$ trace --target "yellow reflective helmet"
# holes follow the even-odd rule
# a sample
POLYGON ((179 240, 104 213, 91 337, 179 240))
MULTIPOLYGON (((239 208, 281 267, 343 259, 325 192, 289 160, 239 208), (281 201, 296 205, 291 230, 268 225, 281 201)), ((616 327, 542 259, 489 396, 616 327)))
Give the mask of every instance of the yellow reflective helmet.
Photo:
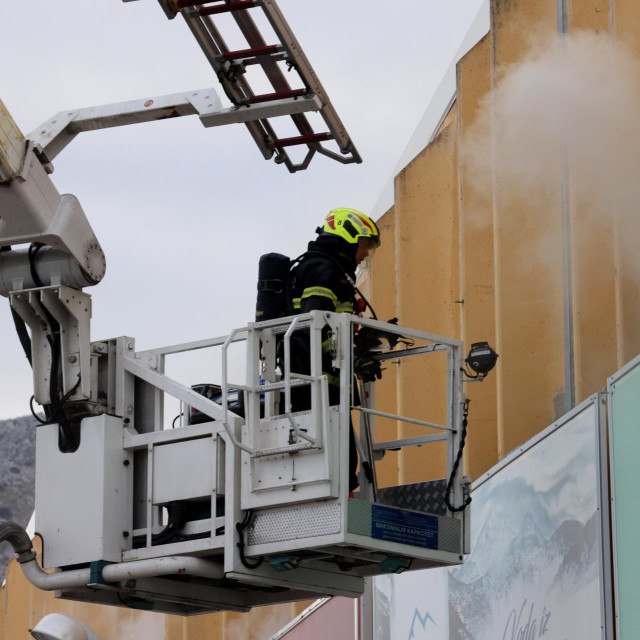
POLYGON ((360 238, 368 239, 372 241, 372 245, 376 247, 380 245, 380 233, 378 228, 374 221, 363 213, 354 209, 346 208, 338 208, 330 211, 325 220, 322 232, 338 236, 345 240, 351 244, 357 244, 360 238))

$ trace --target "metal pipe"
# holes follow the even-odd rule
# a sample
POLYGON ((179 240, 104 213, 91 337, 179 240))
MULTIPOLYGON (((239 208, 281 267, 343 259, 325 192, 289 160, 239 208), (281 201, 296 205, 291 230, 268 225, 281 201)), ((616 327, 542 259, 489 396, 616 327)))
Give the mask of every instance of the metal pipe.
POLYGON ((38 564, 35 558, 34 559, 21 565, 24 574, 31 584, 42 590, 47 591, 85 587, 91 580, 91 571, 89 568, 59 572, 51 573, 46 573, 38 564))
MULTIPOLYGON (((164 347, 154 348, 149 350, 136 352, 138 356, 148 353, 160 356, 165 355, 169 355, 220 346, 224 344, 228 337, 227 335, 218 337, 196 341, 181 343, 164 347)), ((237 342, 245 340, 245 337, 235 337, 231 342, 237 342)))
POLYGON ((78 262, 68 252, 48 247, 42 247, 33 258, 33 272, 30 263, 29 250, 19 250, 0 252, 0 295, 7 297, 9 292, 21 289, 31 289, 39 286, 62 285, 77 289, 97 284, 84 271, 78 262), (32 277, 34 272, 42 284, 36 283, 32 277))
MULTIPOLYGON (((171 556, 168 557, 142 560, 108 565, 102 569, 102 578, 107 582, 118 582, 124 580, 132 580, 170 575, 188 575, 212 579, 224 579, 224 567, 218 563, 198 558, 171 556)), ((92 581, 90 568, 47 573, 38 565, 37 561, 34 557, 31 561, 21 563, 22 571, 31 584, 42 590, 48 591, 86 587, 92 581)))
MULTIPOLYGON (((330 412, 328 379, 324 374, 321 379, 321 390, 323 402, 322 413, 322 440, 321 445, 326 447, 329 440, 329 410, 330 412)), ((325 455, 324 458, 325 478, 330 479, 330 472, 329 455, 325 455)))
POLYGON ((38 564, 36 554, 33 550, 31 540, 24 528, 14 522, 9 521, 0 524, 0 542, 5 541, 10 543, 17 555, 17 560, 28 580, 37 587, 43 590, 52 590, 82 586, 86 585, 90 579, 90 569, 74 570, 62 573, 45 573, 38 564))
POLYGON ((229 415, 227 395, 228 391, 228 383, 227 379, 228 371, 228 347, 233 342, 236 335, 246 329, 236 329, 229 335, 222 348, 222 394, 223 416, 223 425, 233 445, 241 449, 251 455, 255 454, 254 450, 245 445, 238 440, 233 432, 234 428, 229 423, 229 415))
POLYGON ((290 388, 291 378, 290 351, 290 338, 299 320, 297 316, 291 323, 284 336, 284 353, 285 357, 284 368, 284 378, 286 398, 285 399, 285 414, 290 417, 291 411, 291 386, 290 388))
POLYGON ((447 441, 449 434, 435 434, 432 435, 389 441, 374 443, 373 448, 375 452, 379 451, 398 450, 410 446, 421 446, 429 443, 447 441))
POLYGON ((49 573, 44 572, 34 557, 32 561, 22 564, 21 567, 25 576, 31 584, 42 590, 47 591, 85 587, 91 580, 91 571, 89 568, 49 573))
POLYGON ((293 417, 291 411, 291 354, 290 339, 299 321, 299 317, 296 317, 292 322, 289 328, 284 335, 284 349, 285 353, 284 376, 286 398, 285 401, 285 415, 288 419, 291 425, 294 435, 305 440, 315 446, 315 439, 311 438, 299 430, 298 426, 293 417))
POLYGON ((446 431, 454 431, 451 428, 433 423, 405 417, 394 414, 384 412, 365 408, 358 406, 352 406, 351 408, 362 413, 380 416, 400 421, 419 425, 446 431))
POLYGON ((225 574, 223 566, 219 563, 199 558, 184 556, 170 556, 158 558, 147 559, 108 565, 103 568, 102 577, 107 582, 118 582, 124 580, 131 580, 169 575, 188 575, 212 579, 223 579, 225 574))
MULTIPOLYGON (((574 320, 572 246, 571 211, 571 177, 569 151, 566 141, 562 141, 562 156, 560 172, 562 185, 561 192, 562 231, 563 295, 564 352, 565 378, 565 411, 570 411, 575 405, 575 364, 574 341, 574 320)), ((565 42, 565 36, 568 32, 567 5, 566 0, 557 0, 558 44, 560 50, 564 52, 565 42)))

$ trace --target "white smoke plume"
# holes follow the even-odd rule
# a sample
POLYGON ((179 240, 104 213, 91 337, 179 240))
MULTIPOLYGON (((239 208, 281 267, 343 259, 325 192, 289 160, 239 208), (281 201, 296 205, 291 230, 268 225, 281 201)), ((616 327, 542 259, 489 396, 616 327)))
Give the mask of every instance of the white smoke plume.
MULTIPOLYGON (((498 70, 492 88, 479 107, 477 119, 464 134, 461 156, 468 180, 464 188, 474 192, 465 209, 466 222, 478 230, 494 224, 497 256, 508 253, 509 276, 496 281, 499 296, 518 296, 523 310, 529 299, 540 306, 550 302, 548 315, 539 310, 533 322, 558 323, 563 293, 563 257, 571 259, 575 340, 586 340, 582 347, 575 342, 578 365, 585 376, 578 394, 583 398, 601 386, 604 378, 640 351, 640 179, 640 62, 628 46, 606 35, 580 32, 558 38, 557 34, 533 37, 526 55, 519 62, 498 70), (612 359, 605 364, 589 359, 587 342, 595 338, 607 345, 612 359), (563 196, 570 212, 570 235, 563 232, 563 196), (570 254, 563 249, 563 238, 570 237, 570 254), (591 326, 607 333, 595 336, 591 326)), ((558 389, 557 414, 563 412, 562 389, 558 389)))
POLYGON ((535 38, 524 61, 502 69, 495 89, 482 104, 477 121, 470 131, 464 146, 464 161, 474 177, 474 186, 483 192, 491 188, 494 175, 499 185, 502 206, 516 206, 521 202, 549 205, 549 199, 557 196, 562 176, 563 158, 567 157, 573 207, 584 207, 599 214, 637 215, 640 203, 640 63, 625 45, 604 35, 578 33, 565 36, 561 43, 556 39, 535 38), (496 174, 491 173, 491 157, 496 158, 496 174))

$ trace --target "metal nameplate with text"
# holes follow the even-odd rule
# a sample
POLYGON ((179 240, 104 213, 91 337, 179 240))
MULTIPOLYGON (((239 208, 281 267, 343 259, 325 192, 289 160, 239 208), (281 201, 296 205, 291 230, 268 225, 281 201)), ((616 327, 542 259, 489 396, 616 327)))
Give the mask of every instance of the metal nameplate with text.
POLYGON ((372 538, 433 549, 438 549, 438 517, 414 512, 399 510, 379 505, 372 505, 372 538))

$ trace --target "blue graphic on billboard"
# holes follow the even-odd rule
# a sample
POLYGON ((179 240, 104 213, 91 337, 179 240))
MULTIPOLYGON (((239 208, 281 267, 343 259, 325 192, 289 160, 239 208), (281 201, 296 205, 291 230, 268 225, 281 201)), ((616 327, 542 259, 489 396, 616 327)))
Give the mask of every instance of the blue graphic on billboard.
POLYGON ((421 615, 417 608, 415 611, 410 630, 407 640, 420 640, 420 638, 427 636, 431 627, 437 626, 434 620, 428 611, 421 615))

